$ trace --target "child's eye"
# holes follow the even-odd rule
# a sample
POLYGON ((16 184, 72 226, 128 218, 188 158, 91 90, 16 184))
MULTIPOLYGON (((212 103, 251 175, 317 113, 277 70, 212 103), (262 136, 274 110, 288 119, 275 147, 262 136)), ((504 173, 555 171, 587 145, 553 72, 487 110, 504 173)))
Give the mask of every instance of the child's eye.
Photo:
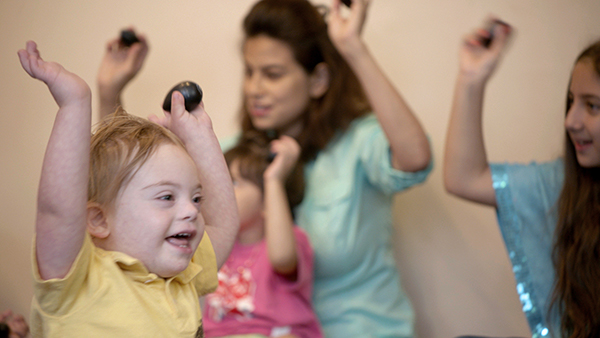
POLYGON ((159 199, 169 201, 173 200, 173 195, 167 194, 169 195, 164 195, 159 198, 159 199))
POLYGON ((192 199, 193 202, 198 204, 202 202, 203 201, 203 197, 201 196, 197 196, 192 199))

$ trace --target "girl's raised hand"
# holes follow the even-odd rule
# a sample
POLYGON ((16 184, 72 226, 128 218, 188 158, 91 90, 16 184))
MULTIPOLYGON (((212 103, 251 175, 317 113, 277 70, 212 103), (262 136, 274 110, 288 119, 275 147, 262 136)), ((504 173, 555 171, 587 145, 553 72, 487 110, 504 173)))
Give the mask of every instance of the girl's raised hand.
POLYGON ((87 104, 91 98, 91 90, 85 81, 75 74, 68 71, 62 66, 55 62, 47 62, 42 59, 38 50, 36 43, 32 41, 27 41, 25 49, 18 50, 18 55, 23 69, 33 78, 43 81, 48 87, 59 107, 64 107, 73 104, 82 103, 87 104))
MULTIPOLYGON (((474 81, 485 81, 490 77, 497 65, 503 52, 506 50, 512 29, 508 24, 503 23, 493 24, 493 38, 490 44, 486 47, 483 41, 490 37, 490 32, 483 27, 468 35, 464 39, 461 47, 459 56, 460 64, 460 71, 462 76, 474 81)), ((490 18, 487 22, 500 22, 494 18, 490 18)))
POLYGON ((333 0, 329 17, 328 26, 328 32, 331 40, 340 53, 344 55, 348 55, 362 46, 362 41, 360 36, 364 25, 370 0, 352 0, 349 16, 345 17, 341 14, 341 7, 342 5, 340 0, 333 0))
POLYGON ((285 182, 292 171, 300 155, 300 147, 297 141, 293 138, 288 136, 282 135, 279 139, 273 140, 270 145, 270 151, 276 155, 270 165, 268 166, 263 175, 265 181, 272 179, 276 179, 281 182, 285 182))
MULTIPOLYGON (((139 41, 130 46, 124 46, 120 41, 120 37, 114 38, 107 43, 104 56, 101 63, 97 76, 97 80, 101 96, 118 96, 127 84, 138 74, 142 67, 150 47, 144 34, 136 34, 139 41)), ((133 27, 128 29, 134 31, 133 27)))

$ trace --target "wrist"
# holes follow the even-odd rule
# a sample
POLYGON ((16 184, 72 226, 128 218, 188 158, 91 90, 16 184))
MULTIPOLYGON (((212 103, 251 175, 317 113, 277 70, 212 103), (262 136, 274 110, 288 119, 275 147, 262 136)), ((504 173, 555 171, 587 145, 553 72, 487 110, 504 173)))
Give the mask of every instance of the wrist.
POLYGON ((98 83, 98 86, 97 84, 99 98, 100 100, 105 102, 110 101, 117 101, 120 97, 121 93, 121 89, 114 89, 113 86, 101 84, 102 83, 98 83))
POLYGON ((457 87, 460 87, 466 89, 473 89, 471 90, 479 89, 483 89, 487 83, 489 76, 481 76, 461 70, 458 75, 456 83, 457 87))
POLYGON ((60 108, 73 107, 77 107, 83 109, 88 109, 91 105, 92 95, 90 87, 85 84, 73 89, 69 95, 61 95, 57 93, 51 89, 52 94, 55 95, 56 94, 55 98, 56 102, 60 108))
POLYGON ((369 51, 366 45, 361 38, 356 39, 349 39, 343 43, 336 45, 337 50, 348 63, 352 64, 359 60, 370 56, 369 51))
POLYGON ((265 191, 271 188, 281 188, 285 189, 285 180, 282 178, 274 175, 270 175, 268 176, 264 176, 263 178, 263 182, 265 190, 265 191))
POLYGON ((213 130, 211 123, 205 124, 201 123, 190 129, 190 128, 171 130, 182 142, 185 146, 188 152, 196 152, 200 154, 213 150, 218 150, 218 154, 222 156, 222 152, 217 137, 213 130))

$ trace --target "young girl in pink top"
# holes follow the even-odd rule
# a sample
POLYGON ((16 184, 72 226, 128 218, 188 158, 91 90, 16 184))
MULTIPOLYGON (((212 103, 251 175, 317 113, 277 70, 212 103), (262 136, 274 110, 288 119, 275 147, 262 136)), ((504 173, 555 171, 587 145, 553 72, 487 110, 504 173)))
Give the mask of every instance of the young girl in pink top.
POLYGON ((239 232, 231 254, 219 273, 219 285, 216 292, 207 296, 205 309, 204 324, 206 337, 221 337, 235 335, 254 337, 322 337, 320 326, 312 308, 313 252, 306 233, 293 225, 291 209, 303 199, 303 174, 300 166, 296 165, 300 152, 299 144, 291 137, 283 136, 267 144, 250 136, 245 138, 225 154, 232 178, 241 222, 239 232))

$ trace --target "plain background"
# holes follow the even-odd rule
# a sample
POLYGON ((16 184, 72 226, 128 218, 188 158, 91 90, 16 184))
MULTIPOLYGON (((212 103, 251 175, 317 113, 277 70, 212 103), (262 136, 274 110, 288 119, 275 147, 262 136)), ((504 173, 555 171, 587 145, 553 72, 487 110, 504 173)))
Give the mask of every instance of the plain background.
MULTIPOLYGON (((566 91, 573 62, 580 50, 600 36, 600 1, 594 0, 373 0, 363 35, 373 54, 422 122, 432 142, 435 168, 425 184, 398 195, 394 210, 397 256, 404 286, 415 306, 417 330, 421 337, 450 337, 462 334, 526 336, 529 331, 520 307, 508 259, 496 223, 494 210, 459 200, 444 192, 441 173, 445 135, 458 63, 457 54, 462 36, 482 23, 488 14, 495 14, 517 28, 512 45, 487 90, 484 125, 488 155, 491 161, 544 161, 560 155, 564 136, 563 120, 566 91)), ((125 0, 86 1, 64 0, 45 1, 23 0, 0 0, 0 104, 0 188, 0 311, 9 308, 28 316, 32 292, 30 257, 35 214, 36 192, 43 154, 57 108, 44 84, 33 80, 21 69, 16 53, 29 39, 37 41, 44 59, 59 62, 85 79, 96 93, 95 77, 106 41, 119 33, 121 28, 132 25, 148 36, 151 50, 142 72, 127 88, 123 103, 129 112, 140 116, 161 113, 160 105, 168 90, 181 80, 196 80, 203 89, 205 106, 212 118, 217 135, 222 138, 236 133, 242 74, 240 22, 254 0, 183 0, 159 1, 125 0)))

